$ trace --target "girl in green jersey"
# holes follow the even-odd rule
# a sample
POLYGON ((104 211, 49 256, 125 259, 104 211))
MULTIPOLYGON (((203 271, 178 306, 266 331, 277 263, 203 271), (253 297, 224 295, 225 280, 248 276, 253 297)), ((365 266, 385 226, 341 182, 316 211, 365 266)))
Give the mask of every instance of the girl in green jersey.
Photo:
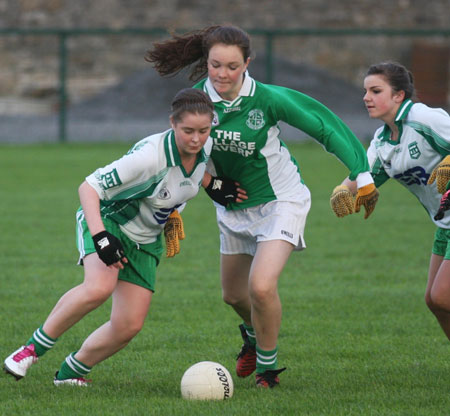
POLYGON ((283 121, 303 131, 323 144, 327 150, 336 155, 350 170, 350 178, 357 181, 358 191, 355 207, 357 211, 364 204, 367 218, 374 208, 378 193, 371 178, 364 148, 358 140, 337 116, 317 101, 297 91, 277 86, 263 84, 254 80, 247 70, 251 60, 250 40, 247 33, 235 26, 212 26, 153 44, 146 57, 161 75, 175 74, 186 67, 192 65, 191 80, 197 80, 207 74, 196 86, 206 92, 214 102, 215 114, 211 136, 214 142, 210 163, 203 184, 207 192, 217 203, 217 218, 220 231, 221 250, 221 278, 224 301, 232 306, 244 322, 240 326, 244 344, 237 360, 236 371, 238 376, 247 377, 256 370, 256 385, 263 387, 273 387, 279 384, 278 374, 282 371, 277 364, 277 343, 281 322, 281 305, 277 289, 279 277, 292 251, 305 247, 303 236, 306 218, 310 205, 310 193, 302 179, 298 165, 279 136, 278 121, 283 121))

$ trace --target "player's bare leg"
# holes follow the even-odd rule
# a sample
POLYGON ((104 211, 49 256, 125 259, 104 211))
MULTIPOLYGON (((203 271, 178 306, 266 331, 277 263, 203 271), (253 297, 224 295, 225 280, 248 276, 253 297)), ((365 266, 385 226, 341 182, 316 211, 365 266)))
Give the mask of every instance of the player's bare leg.
POLYGON ((143 326, 146 318, 151 301, 153 292, 149 290, 131 283, 119 280, 113 295, 112 311, 110 320, 95 331, 85 340, 79 351, 75 354, 74 358, 91 367, 109 357, 123 348, 139 333, 143 326))
POLYGON ((112 295, 117 283, 118 269, 108 267, 101 261, 96 253, 92 253, 84 258, 84 268, 85 274, 83 283, 73 288, 64 294, 57 303, 49 315, 43 326, 44 331, 53 338, 57 338, 70 328, 87 314, 102 304, 112 295))
MULTIPOLYGON (((99 259, 96 253, 84 257, 84 264, 85 277, 83 283, 65 293, 56 304, 43 326, 37 329, 27 343, 11 354, 4 360, 4 369, 10 374, 19 379, 23 378, 31 366, 37 362, 39 357, 54 346, 58 337, 80 320, 89 312, 102 304, 111 294, 116 286, 118 273, 117 269, 109 268, 99 259)), ((77 379, 77 383, 82 381, 77 379)))
POLYGON ((280 240, 275 240, 258 243, 257 248, 250 272, 249 289, 252 307, 252 322, 256 337, 256 383, 257 387, 271 388, 280 384, 278 375, 286 368, 278 368, 277 362, 278 350, 277 341, 281 323, 282 308, 278 292, 278 283, 279 277, 294 247, 288 242, 280 240))
POLYGON ((278 279, 293 249, 293 245, 285 241, 279 240, 274 240, 258 243, 257 249, 250 272, 249 289, 252 307, 252 323, 256 333, 257 345, 264 349, 270 350, 276 348, 281 322, 282 307, 278 293, 278 279))
POLYGON ((251 306, 248 288, 249 274, 253 257, 247 254, 227 255, 221 254, 221 279, 223 300, 233 308, 246 324, 251 325, 251 306))
POLYGON ((430 259, 429 274, 425 297, 426 304, 437 319, 444 332, 450 341, 450 261, 445 259, 441 256, 432 254, 430 259))
POLYGON ((251 306, 248 288, 248 283, 251 264, 253 257, 245 254, 239 254, 235 255, 221 255, 221 273, 223 296, 224 301, 233 307, 237 314, 242 318, 243 322, 239 327, 243 341, 241 349, 237 356, 236 369, 236 375, 239 377, 247 377, 255 371, 256 367, 256 341, 254 332, 251 322, 251 306))

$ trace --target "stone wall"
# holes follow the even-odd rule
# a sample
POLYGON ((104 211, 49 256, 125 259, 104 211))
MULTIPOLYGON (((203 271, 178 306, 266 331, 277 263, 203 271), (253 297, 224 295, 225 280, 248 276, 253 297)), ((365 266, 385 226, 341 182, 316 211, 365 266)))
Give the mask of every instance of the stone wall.
POLYGON ((222 1, 200 0, 77 0, 0 0, 0 27, 62 27, 66 28, 81 27, 125 27, 130 26, 159 27, 197 27, 213 23, 230 22, 243 27, 288 28, 311 27, 356 27, 413 28, 424 26, 435 28, 448 28, 449 19, 448 0, 338 0, 334 1, 324 0, 232 0, 222 1))
MULTIPOLYGON (((333 1, 325 0, 249 0, 245 1, 177 0, 77 0, 0 0, 0 28, 98 28, 155 27, 173 30, 200 28, 210 24, 231 23, 248 29, 351 28, 418 29, 424 28, 449 29, 450 14, 448 0, 361 0, 357 2, 350 0, 333 1)), ((417 43, 448 47, 449 37, 438 37, 419 39, 415 37, 363 36, 297 36, 276 38, 274 45, 274 56, 286 57, 294 63, 305 63, 322 68, 359 86, 368 64, 381 60, 394 59, 412 67, 417 43)), ((58 42, 55 36, 9 36, 0 36, 0 113, 14 110, 14 104, 20 99, 22 111, 26 102, 30 112, 47 111, 57 105, 58 72, 58 42)), ((118 82, 124 77, 148 67, 142 57, 156 36, 79 36, 68 39, 68 83, 71 102, 80 101, 118 82)), ((252 36, 257 59, 264 59, 265 39, 260 36, 252 36)), ((444 90, 448 91, 448 56, 437 62, 447 68, 444 90)))

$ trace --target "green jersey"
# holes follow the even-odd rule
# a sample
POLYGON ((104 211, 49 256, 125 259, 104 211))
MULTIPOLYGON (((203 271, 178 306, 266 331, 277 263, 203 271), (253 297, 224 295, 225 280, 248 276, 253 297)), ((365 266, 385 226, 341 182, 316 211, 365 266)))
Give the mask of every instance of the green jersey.
POLYGON ((264 84, 256 81, 246 73, 239 95, 232 101, 223 100, 215 90, 209 79, 202 80, 194 87, 203 89, 211 98, 215 106, 215 115, 211 136, 213 140, 213 148, 211 156, 212 165, 207 168, 214 175, 225 176, 239 182, 241 187, 247 191, 248 198, 245 202, 228 204, 229 209, 241 209, 275 200, 296 202, 301 198, 303 183, 298 164, 280 138, 280 130, 278 124, 281 120, 303 131, 318 141, 330 152, 337 156, 350 170, 350 179, 355 180, 359 174, 369 170, 365 149, 345 124, 333 113, 317 101, 297 91, 278 86, 264 84))

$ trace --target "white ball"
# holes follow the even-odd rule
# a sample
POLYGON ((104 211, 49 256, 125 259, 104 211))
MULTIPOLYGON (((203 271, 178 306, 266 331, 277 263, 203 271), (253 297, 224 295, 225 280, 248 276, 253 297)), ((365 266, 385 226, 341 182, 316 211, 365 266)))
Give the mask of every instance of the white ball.
POLYGON ((181 380, 181 394, 184 399, 203 400, 222 400, 231 398, 234 390, 233 380, 228 370, 222 365, 216 362, 206 361, 202 361, 193 365, 186 370, 181 380))

